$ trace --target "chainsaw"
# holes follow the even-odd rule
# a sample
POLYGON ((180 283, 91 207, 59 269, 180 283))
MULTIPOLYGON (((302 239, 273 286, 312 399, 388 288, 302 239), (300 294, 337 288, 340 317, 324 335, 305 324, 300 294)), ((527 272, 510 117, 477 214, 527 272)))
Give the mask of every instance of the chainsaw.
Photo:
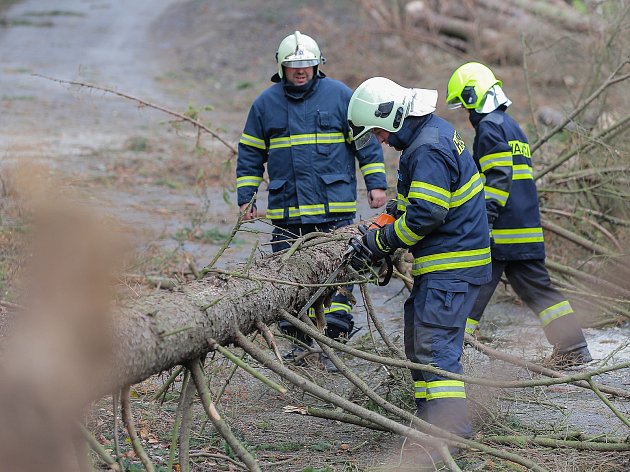
MULTIPOLYGON (((381 229, 395 221, 395 217, 387 212, 383 212, 368 226, 360 224, 358 228, 361 234, 353 236, 348 243, 348 247, 342 257, 342 260, 338 267, 332 272, 303 307, 297 315, 298 319, 302 317, 310 307, 314 304, 336 279, 339 273, 349 264, 361 273, 372 267, 377 263, 374 259, 372 252, 363 244, 361 236, 373 229, 381 229)), ((379 277, 376 282, 378 286, 384 286, 388 284, 393 273, 393 264, 390 256, 388 254, 384 259, 384 265, 385 271, 383 277, 379 277)), ((377 269, 378 274, 382 273, 383 265, 377 269)))

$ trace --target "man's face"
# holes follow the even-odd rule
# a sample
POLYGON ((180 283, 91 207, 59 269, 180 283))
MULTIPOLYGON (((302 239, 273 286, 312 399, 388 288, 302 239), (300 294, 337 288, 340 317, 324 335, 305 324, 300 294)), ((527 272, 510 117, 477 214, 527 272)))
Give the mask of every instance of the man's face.
POLYGON ((314 74, 314 67, 293 68, 285 66, 284 69, 286 80, 292 84, 298 86, 303 85, 313 78, 314 74))
POLYGON ((390 134, 390 132, 386 130, 379 128, 373 128, 372 131, 376 138, 379 143, 382 144, 384 143, 391 147, 387 141, 390 134))

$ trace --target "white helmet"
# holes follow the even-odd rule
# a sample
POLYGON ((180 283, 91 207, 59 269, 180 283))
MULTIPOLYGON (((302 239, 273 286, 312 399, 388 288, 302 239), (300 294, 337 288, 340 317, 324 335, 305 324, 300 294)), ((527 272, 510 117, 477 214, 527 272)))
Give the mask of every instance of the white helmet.
POLYGON ((284 77, 283 66, 295 68, 310 67, 318 66, 321 63, 325 63, 325 58, 321 58, 321 52, 316 42, 308 35, 302 34, 296 30, 294 33, 284 38, 279 45, 276 54, 276 59, 278 66, 278 74, 280 78, 284 77))
POLYGON ((433 112, 436 108, 438 94, 436 90, 409 88, 402 87, 389 79, 382 77, 374 77, 363 82, 354 92, 350 100, 347 114, 351 135, 351 140, 355 141, 356 149, 361 149, 369 142, 371 135, 370 131, 374 128, 380 128, 393 133, 399 131, 407 115, 418 116, 423 116, 433 112))

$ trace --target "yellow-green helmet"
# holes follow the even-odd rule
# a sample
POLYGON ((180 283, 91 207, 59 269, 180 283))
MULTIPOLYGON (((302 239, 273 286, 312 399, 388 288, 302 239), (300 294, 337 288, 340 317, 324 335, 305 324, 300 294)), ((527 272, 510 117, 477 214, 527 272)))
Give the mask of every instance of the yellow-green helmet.
POLYGON ((448 81, 446 103, 450 105, 461 105, 468 109, 476 109, 481 105, 487 92, 495 85, 502 86, 502 82, 496 78, 492 71, 486 66, 477 62, 468 62, 456 69, 448 81))
POLYGON ((360 149, 368 143, 371 137, 370 131, 374 128, 380 128, 392 132, 397 132, 408 114, 413 96, 412 89, 402 87, 391 80, 383 77, 373 77, 363 82, 354 92, 349 103, 347 115, 350 131, 350 139, 356 142, 356 148, 360 149))
POLYGON ((317 66, 321 63, 325 63, 325 59, 322 58, 320 49, 316 41, 309 36, 301 33, 296 30, 293 34, 289 35, 282 40, 279 45, 276 54, 276 59, 278 66, 278 74, 281 79, 284 75, 283 66, 295 68, 310 67, 317 66))

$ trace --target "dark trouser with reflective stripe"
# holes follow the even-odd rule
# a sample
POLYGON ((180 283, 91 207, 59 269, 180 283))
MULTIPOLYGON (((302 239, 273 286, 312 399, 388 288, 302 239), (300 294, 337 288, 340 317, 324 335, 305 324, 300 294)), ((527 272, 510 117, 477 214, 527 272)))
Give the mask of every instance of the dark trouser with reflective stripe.
MULTIPOLYGON (((315 232, 331 232, 336 229, 353 224, 351 219, 337 221, 317 224, 295 225, 285 225, 277 224, 272 233, 272 250, 274 253, 290 248, 294 239, 307 234, 315 232)), ((352 331, 354 324, 348 295, 338 292, 332 298, 330 306, 324 306, 327 325, 327 335, 332 338, 337 338, 340 336, 347 336, 352 331)), ((278 325, 282 331, 289 333, 295 331, 290 323, 284 320, 280 320, 278 325)), ((344 286, 344 290, 352 292, 353 286, 344 286)))
MULTIPOLYGON (((458 280, 431 279, 425 276, 414 278, 414 284, 411 295, 406 301, 404 307, 405 330, 404 334, 405 352, 408 359, 418 363, 429 364, 452 373, 463 374, 461 359, 466 318, 472 307, 479 291, 479 286, 458 280)), ((416 413, 421 419, 455 434, 465 437, 472 436, 472 429, 468 416, 464 381, 451 380, 432 373, 412 369, 411 374, 415 383, 416 413)))
MULTIPOLYGON (((492 258, 492 281, 482 287, 470 316, 471 320, 479 321, 503 273, 516 293, 538 316, 542 324, 544 332, 549 342, 561 351, 568 351, 581 347, 587 346, 585 338, 574 314, 570 304, 560 292, 551 286, 549 275, 543 260, 529 260, 503 261, 492 258)), ((469 320, 468 327, 472 325, 469 320)))

